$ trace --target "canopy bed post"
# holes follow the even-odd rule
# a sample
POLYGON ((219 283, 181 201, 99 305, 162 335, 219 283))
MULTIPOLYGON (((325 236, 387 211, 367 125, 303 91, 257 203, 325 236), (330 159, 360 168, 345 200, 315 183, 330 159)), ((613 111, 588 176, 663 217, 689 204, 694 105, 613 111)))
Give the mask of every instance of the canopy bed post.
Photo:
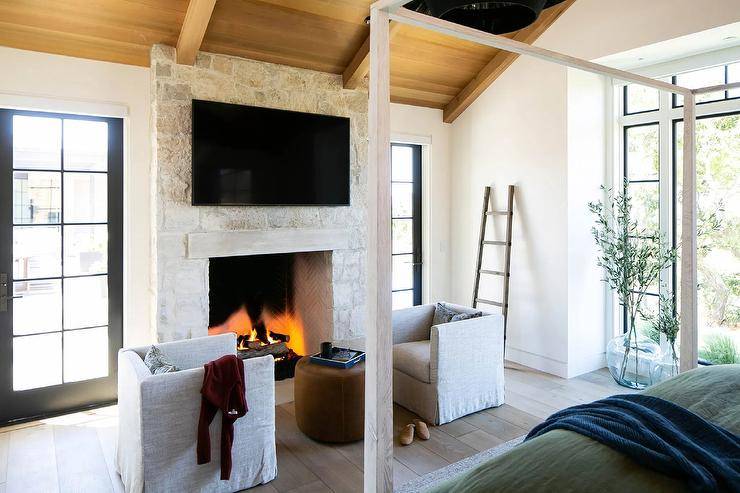
POLYGON ((684 96, 684 121, 682 179, 683 183, 682 190, 680 268, 681 273, 680 312, 680 371, 682 372, 695 368, 698 363, 697 285, 697 222, 696 215, 697 211, 696 176, 696 148, 695 144, 696 108, 695 95, 692 93, 684 96))
POLYGON ((364 492, 392 493, 393 489, 393 425, 391 304, 391 218, 390 128, 389 13, 372 6, 371 10, 370 31, 369 121, 368 222, 368 311, 366 343, 367 362, 366 382, 364 461, 364 492))

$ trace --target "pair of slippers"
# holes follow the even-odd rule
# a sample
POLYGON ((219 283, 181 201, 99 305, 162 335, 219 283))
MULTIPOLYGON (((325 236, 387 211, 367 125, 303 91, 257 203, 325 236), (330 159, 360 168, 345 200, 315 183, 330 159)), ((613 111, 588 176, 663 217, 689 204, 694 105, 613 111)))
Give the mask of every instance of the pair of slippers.
POLYGON ((417 419, 414 422, 405 426, 400 433, 399 438, 401 445, 406 446, 412 444, 415 434, 422 440, 428 440, 430 437, 429 429, 426 423, 417 419))

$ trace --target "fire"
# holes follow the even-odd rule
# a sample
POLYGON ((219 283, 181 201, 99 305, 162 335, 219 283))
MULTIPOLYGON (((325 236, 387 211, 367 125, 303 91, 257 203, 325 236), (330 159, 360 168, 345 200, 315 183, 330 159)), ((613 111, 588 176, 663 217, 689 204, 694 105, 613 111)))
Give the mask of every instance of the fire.
MULTIPOLYGON (((298 314, 286 311, 282 313, 273 313, 267 310, 263 310, 257 323, 262 322, 267 330, 267 338, 270 344, 281 342, 279 338, 273 337, 273 333, 289 336, 288 347, 298 354, 306 354, 305 341, 303 337, 303 322, 298 314)), ((223 324, 208 328, 208 334, 212 335, 232 332, 240 336, 248 336, 248 341, 257 341, 257 331, 244 305, 239 310, 235 311, 223 324)))

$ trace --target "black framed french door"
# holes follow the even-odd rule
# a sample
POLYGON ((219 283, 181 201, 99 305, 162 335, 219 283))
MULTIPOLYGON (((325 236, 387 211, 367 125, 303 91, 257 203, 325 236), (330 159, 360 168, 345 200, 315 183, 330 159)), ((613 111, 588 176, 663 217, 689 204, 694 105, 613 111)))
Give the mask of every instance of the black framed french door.
POLYGON ((392 143, 391 178, 392 214, 392 301, 393 309, 397 309, 422 304, 422 267, 423 263, 422 250, 422 145, 392 143))
POLYGON ((46 416, 102 404, 116 400, 116 354, 122 343, 123 255, 123 123, 122 119, 0 109, 0 403, 0 423, 46 416))

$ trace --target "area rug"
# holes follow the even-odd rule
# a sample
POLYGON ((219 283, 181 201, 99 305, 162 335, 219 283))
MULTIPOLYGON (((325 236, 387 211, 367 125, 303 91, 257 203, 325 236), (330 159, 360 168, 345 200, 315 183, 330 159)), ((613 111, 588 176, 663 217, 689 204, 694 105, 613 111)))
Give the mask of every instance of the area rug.
POLYGON ((449 480, 466 472, 483 462, 503 454, 507 452, 523 441, 524 435, 504 443, 494 448, 486 450, 440 469, 431 472, 410 481, 395 489, 395 493, 422 493, 436 486, 445 481, 449 480))

